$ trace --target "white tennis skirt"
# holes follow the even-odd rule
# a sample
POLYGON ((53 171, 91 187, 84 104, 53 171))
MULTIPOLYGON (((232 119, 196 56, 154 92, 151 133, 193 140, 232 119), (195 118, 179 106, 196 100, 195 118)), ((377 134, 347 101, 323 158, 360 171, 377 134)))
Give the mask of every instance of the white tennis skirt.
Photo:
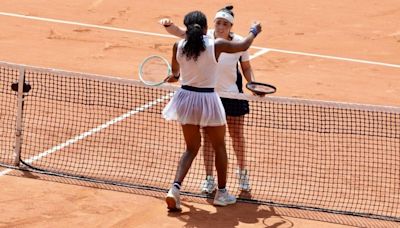
POLYGON ((163 110, 161 115, 167 120, 175 120, 179 122, 184 125, 186 124, 197 125, 202 127, 207 126, 220 126, 226 124, 226 117, 224 108, 220 99, 216 92, 199 92, 191 91, 180 88, 176 92, 172 98, 163 110))

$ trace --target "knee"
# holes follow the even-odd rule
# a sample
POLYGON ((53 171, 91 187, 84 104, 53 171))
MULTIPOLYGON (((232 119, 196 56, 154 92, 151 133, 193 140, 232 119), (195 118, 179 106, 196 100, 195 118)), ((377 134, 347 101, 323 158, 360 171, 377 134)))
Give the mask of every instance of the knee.
POLYGON ((187 152, 195 156, 196 156, 200 148, 200 144, 196 145, 187 145, 186 150, 187 152))
POLYGON ((226 153, 226 147, 224 142, 221 143, 216 145, 213 146, 215 147, 213 147, 216 153, 226 153))

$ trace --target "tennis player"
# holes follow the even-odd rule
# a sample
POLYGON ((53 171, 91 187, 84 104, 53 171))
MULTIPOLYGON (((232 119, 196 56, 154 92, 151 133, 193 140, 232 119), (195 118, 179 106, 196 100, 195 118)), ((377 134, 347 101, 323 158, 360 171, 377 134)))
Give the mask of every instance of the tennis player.
MULTIPOLYGON (((241 100, 225 98, 221 98, 226 114, 229 134, 232 139, 232 145, 238 161, 238 168, 237 172, 239 181, 239 189, 243 191, 249 191, 251 189, 248 172, 246 168, 245 149, 244 124, 244 115, 249 114, 249 106, 247 100, 241 100)), ((238 63, 239 61, 244 76, 248 82, 256 81, 251 67, 249 53, 246 51, 235 53, 222 53, 219 59, 219 64, 217 68, 218 81, 216 88, 216 92, 226 92, 243 93, 242 75, 238 69, 238 63)), ((229 5, 217 11, 214 20, 214 29, 207 30, 207 36, 214 39, 219 38, 227 40, 239 41, 244 38, 230 31, 234 23, 234 19, 233 6, 229 5)), ((204 136, 204 144, 203 148, 205 169, 206 169, 206 177, 201 186, 201 191, 208 194, 212 193, 216 187, 215 179, 213 173, 214 154, 207 133, 204 136)), ((159 21, 165 27, 167 32, 182 38, 186 36, 186 30, 177 26, 169 19, 166 18, 159 21)))
POLYGON ((181 210, 180 203, 180 193, 181 185, 200 147, 201 141, 200 127, 204 128, 204 130, 208 135, 215 153, 216 167, 218 179, 218 188, 214 200, 214 205, 225 206, 236 203, 236 197, 229 194, 226 188, 227 168, 227 157, 225 143, 224 139, 225 135, 226 115, 221 101, 214 90, 218 81, 217 72, 217 61, 222 52, 233 53, 244 51, 248 49, 256 36, 261 30, 261 26, 258 22, 250 28, 250 32, 247 37, 240 41, 229 41, 222 39, 214 40, 206 36, 207 32, 207 20, 205 15, 199 11, 194 11, 187 14, 184 19, 184 24, 186 27, 186 35, 184 39, 174 44, 172 59, 172 74, 170 78, 175 80, 180 77, 182 86, 174 95, 170 102, 167 104, 162 113, 163 117, 167 120, 176 120, 181 124, 186 146, 186 150, 181 157, 175 177, 174 182, 167 195, 166 200, 169 210, 173 211, 177 210, 181 210))

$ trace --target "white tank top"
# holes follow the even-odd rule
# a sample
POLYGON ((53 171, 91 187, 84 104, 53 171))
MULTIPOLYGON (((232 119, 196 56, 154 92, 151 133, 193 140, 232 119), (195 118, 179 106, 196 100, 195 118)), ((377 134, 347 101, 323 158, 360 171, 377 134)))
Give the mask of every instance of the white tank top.
POLYGON ((177 53, 176 57, 177 61, 180 65, 181 83, 183 85, 187 85, 200 88, 215 88, 218 80, 216 73, 217 67, 217 62, 215 58, 214 39, 211 39, 206 36, 202 36, 205 44, 205 51, 201 52, 199 56, 195 62, 193 59, 187 60, 185 55, 182 55, 182 50, 186 40, 179 41, 177 49, 177 53))

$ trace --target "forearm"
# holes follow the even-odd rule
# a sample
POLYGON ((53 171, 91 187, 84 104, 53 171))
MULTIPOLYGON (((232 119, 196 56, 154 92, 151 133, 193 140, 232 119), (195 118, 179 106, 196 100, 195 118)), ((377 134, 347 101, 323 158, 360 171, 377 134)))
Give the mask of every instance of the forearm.
POLYGON ((245 38, 240 41, 229 41, 222 39, 216 39, 215 44, 215 55, 218 60, 220 53, 224 52, 229 53, 234 53, 238 52, 245 51, 250 47, 257 34, 261 32, 261 27, 260 23, 256 23, 250 28, 250 32, 249 33, 245 38))
POLYGON ((251 68, 247 68, 249 69, 242 69, 243 73, 244 76, 247 81, 247 82, 251 82, 255 81, 255 78, 253 72, 251 68))
POLYGON ((170 24, 172 25, 166 26, 168 27, 164 26, 167 32, 172 35, 182 38, 185 38, 186 31, 182 28, 179 27, 174 24, 170 24))
POLYGON ((252 33, 248 33, 250 34, 242 40, 238 41, 229 41, 222 39, 218 39, 216 43, 218 51, 222 52, 231 53, 235 53, 245 51, 250 47, 254 39, 254 35, 252 33))
POLYGON ((253 42, 255 38, 255 35, 253 33, 249 33, 247 37, 245 37, 241 42, 240 40, 241 44, 240 43, 239 47, 241 50, 238 51, 245 51, 250 47, 253 42))
POLYGON ((248 49, 251 45, 253 42, 255 38, 261 31, 261 25, 259 23, 255 23, 250 29, 250 31, 243 41, 242 39, 242 44, 239 46, 244 49, 239 51, 244 51, 248 49))
MULTIPOLYGON (((248 60, 240 62, 241 69, 243 73, 243 76, 246 78, 247 82, 251 82, 256 80, 255 79, 250 62, 251 61, 248 60)), ((247 53, 245 53, 246 55, 247 57, 247 53)))

